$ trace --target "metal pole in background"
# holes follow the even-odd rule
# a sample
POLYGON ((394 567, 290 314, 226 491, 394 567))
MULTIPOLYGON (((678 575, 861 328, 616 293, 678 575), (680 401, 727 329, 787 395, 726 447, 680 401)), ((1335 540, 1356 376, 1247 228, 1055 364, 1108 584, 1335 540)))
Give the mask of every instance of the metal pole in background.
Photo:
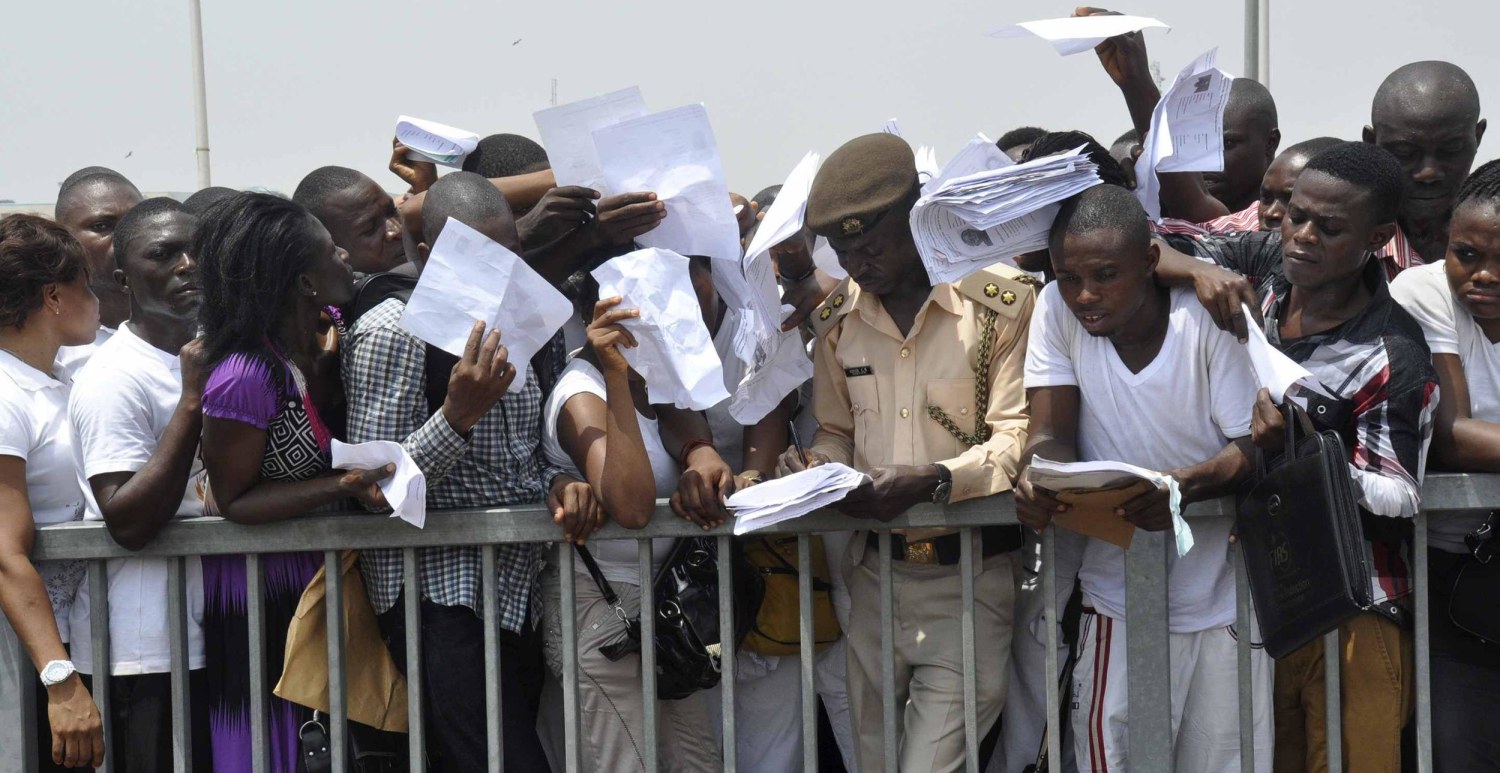
POLYGON ((1245 0, 1244 29, 1244 60, 1243 77, 1252 78, 1268 88, 1270 87, 1270 0, 1245 0))
POLYGON ((211 186, 210 177, 209 144, 206 99, 206 89, 200 0, 189 0, 190 20, 192 47, 196 136, 197 185, 199 189, 211 186))

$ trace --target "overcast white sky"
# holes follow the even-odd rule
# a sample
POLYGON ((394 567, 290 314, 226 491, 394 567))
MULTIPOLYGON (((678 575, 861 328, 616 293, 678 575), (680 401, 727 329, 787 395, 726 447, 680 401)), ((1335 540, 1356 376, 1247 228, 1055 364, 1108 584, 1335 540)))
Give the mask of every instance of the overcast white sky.
MULTIPOLYGON (((558 79, 560 103, 639 84, 653 110, 701 100, 709 109, 732 188, 748 195, 781 179, 808 149, 824 153, 896 116, 908 141, 935 145, 944 159, 977 130, 991 136, 1023 124, 1087 130, 1106 143, 1128 126, 1122 101, 1090 53, 1061 59, 1041 40, 991 40, 982 33, 1006 23, 1070 14, 1071 2, 766 0, 732 3, 692 0, 632 2, 490 2, 366 0, 203 0, 213 183, 232 187, 263 186, 289 193, 305 173, 325 163, 358 167, 392 191, 403 186, 385 170, 395 117, 401 112, 487 133, 508 131, 537 136, 531 114, 549 103, 552 78, 558 79)), ((0 64, 0 137, 7 151, 0 167, 0 199, 52 201, 59 181, 81 165, 100 164, 120 170, 145 190, 191 191, 196 187, 187 0, 10 3, 0 64)), ((1288 143, 1326 133, 1357 140, 1375 87, 1397 65, 1439 57, 1467 68, 1479 85, 1487 114, 1500 117, 1500 59, 1494 54, 1500 6, 1492 1, 1272 2, 1272 87, 1288 143)), ((1139 0, 1116 10, 1161 18, 1174 30, 1148 32, 1149 49, 1168 79, 1203 50, 1219 45, 1221 68, 1241 74, 1243 5, 1240 0, 1139 0)), ((1480 150, 1480 161, 1500 154, 1493 136, 1480 150)))

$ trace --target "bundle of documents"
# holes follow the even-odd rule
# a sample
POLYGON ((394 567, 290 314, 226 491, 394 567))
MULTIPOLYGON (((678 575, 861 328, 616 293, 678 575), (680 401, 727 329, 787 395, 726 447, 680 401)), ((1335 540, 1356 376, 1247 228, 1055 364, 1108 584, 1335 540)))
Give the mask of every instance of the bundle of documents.
POLYGON ((1136 166, 1137 185, 1136 194, 1153 221, 1161 220, 1159 172, 1202 172, 1223 170, 1223 114, 1228 101, 1233 78, 1216 67, 1217 48, 1200 56, 1181 71, 1153 110, 1151 124, 1136 166))
POLYGON ((475 321, 486 323, 486 335, 498 329, 516 375, 508 391, 517 394, 525 388, 530 361, 573 314, 573 304, 513 252, 462 222, 449 217, 432 249, 419 281, 404 310, 399 323, 407 332, 455 356, 462 357, 475 321))
POLYGON ((1116 508, 1154 488, 1165 488, 1169 491, 1174 533, 1179 557, 1186 554, 1194 544, 1190 528, 1181 515, 1181 496, 1177 481, 1168 475, 1121 462, 1105 461, 1062 463, 1036 457, 1032 460, 1027 474, 1032 485, 1055 493, 1060 500, 1070 505, 1069 511, 1053 515, 1053 522, 1060 527, 1128 548, 1133 540, 1135 526, 1115 513, 1116 508))
POLYGON ((980 134, 951 159, 934 179, 925 185, 911 215, 912 233, 932 283, 955 282, 987 266, 1047 247, 1048 235, 1061 201, 1100 183, 1096 165, 1081 153, 1082 149, 1015 164, 987 138, 980 134))
POLYGON ((726 503, 735 515, 734 534, 740 535, 798 517, 840 501, 852 490, 870 481, 869 476, 840 463, 828 463, 759 484, 739 491, 729 497, 726 503))
POLYGON ((402 445, 392 441, 374 441, 356 444, 347 444, 335 439, 331 443, 332 466, 340 470, 370 470, 379 469, 389 464, 396 464, 396 469, 392 475, 378 482, 378 486, 393 511, 390 517, 397 517, 419 528, 425 525, 426 490, 425 475, 402 445))
POLYGON ((477 134, 435 122, 402 115, 398 117, 395 133, 398 140, 408 148, 408 157, 420 161, 427 161, 455 168, 460 167, 465 156, 474 151, 479 141, 477 134))

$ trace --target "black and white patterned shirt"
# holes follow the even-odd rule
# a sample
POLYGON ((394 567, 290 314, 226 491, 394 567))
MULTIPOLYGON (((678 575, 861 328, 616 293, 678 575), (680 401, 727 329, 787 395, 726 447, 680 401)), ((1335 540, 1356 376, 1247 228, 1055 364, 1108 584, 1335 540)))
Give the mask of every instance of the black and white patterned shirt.
MULTIPOLYGON (((529 371, 523 391, 508 394, 475 425, 466 440, 455 432, 440 412, 431 412, 426 395, 426 344, 399 325, 405 302, 390 298, 359 317, 342 344, 343 377, 348 401, 348 434, 351 443, 381 440, 400 442, 427 477, 427 506, 434 510, 544 503, 551 480, 563 471, 548 463, 540 449, 542 395, 534 372, 529 371)), ((423 597, 437 604, 481 610, 481 555, 478 547, 423 548, 419 561, 423 597)), ((519 633, 526 624, 530 597, 543 564, 545 547, 539 544, 497 545, 499 604, 504 629, 519 633)), ((402 591, 403 576, 400 550, 365 550, 360 559, 369 598, 377 614, 390 610, 402 591)))

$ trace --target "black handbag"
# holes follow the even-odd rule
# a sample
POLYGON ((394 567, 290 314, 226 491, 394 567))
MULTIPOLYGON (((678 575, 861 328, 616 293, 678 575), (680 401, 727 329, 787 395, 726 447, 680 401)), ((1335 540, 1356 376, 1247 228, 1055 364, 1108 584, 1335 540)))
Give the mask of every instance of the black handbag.
POLYGON ((1271 460, 1259 452, 1256 479, 1238 503, 1236 528, 1266 651, 1278 659, 1315 640, 1373 603, 1360 511, 1349 468, 1349 457, 1337 433, 1304 431, 1300 411, 1289 404, 1286 408, 1286 451, 1271 460))
POLYGON ((1470 552, 1470 557, 1459 569, 1453 583, 1448 612, 1451 620, 1457 628, 1490 643, 1500 643, 1500 616, 1494 603, 1500 598, 1500 562, 1493 560, 1498 546, 1494 539, 1500 518, 1500 511, 1493 511, 1479 528, 1465 537, 1465 543, 1470 552))
MULTIPOLYGON (((662 567, 655 576, 652 589, 655 608, 654 648, 658 699, 677 700, 719 684, 721 657, 717 543, 713 537, 690 537, 677 540, 662 567)), ((639 618, 625 615, 617 595, 586 547, 575 545, 578 554, 608 604, 615 609, 627 629, 628 639, 601 648, 600 652, 613 661, 640 651, 641 637, 639 618)), ((736 629, 742 637, 746 627, 737 619, 736 629)))

